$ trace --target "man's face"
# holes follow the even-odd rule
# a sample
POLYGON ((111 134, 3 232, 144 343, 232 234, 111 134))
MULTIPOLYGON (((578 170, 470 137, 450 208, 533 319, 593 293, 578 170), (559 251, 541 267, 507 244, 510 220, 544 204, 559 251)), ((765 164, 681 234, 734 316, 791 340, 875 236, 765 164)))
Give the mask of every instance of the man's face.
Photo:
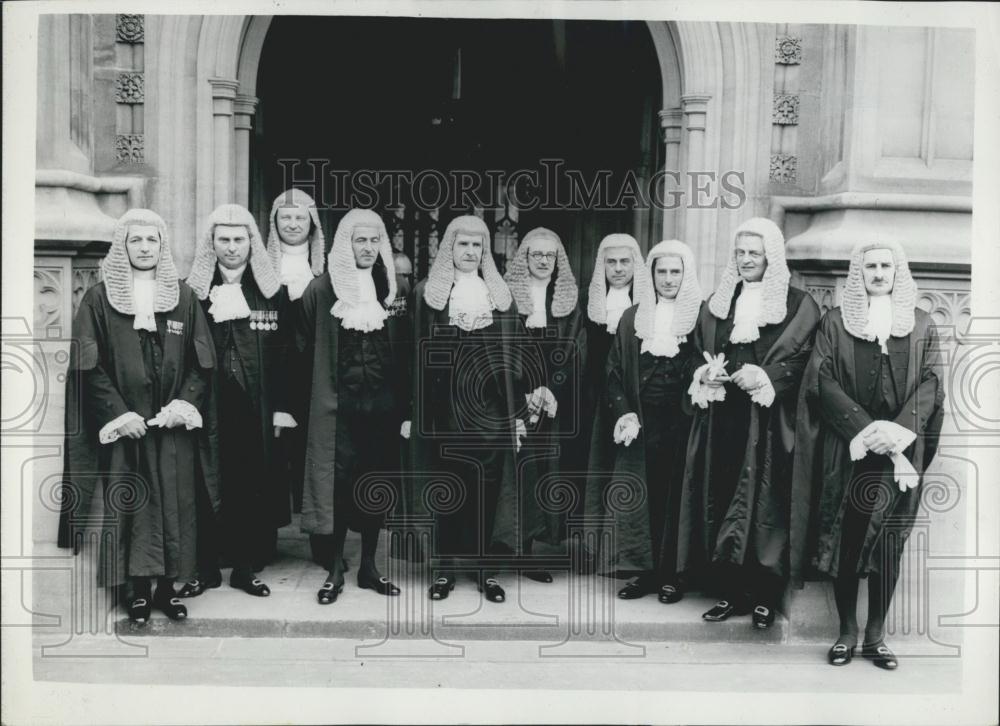
POLYGON ((238 269, 247 262, 250 252, 250 240, 247 228, 242 225, 216 225, 213 234, 214 251, 220 264, 225 268, 231 270, 238 269))
POLYGON ((654 287, 659 298, 671 300, 677 297, 684 275, 684 267, 682 259, 675 255, 666 255, 658 258, 654 261, 653 272, 654 287))
POLYGON ((453 258, 455 269, 462 272, 473 272, 478 269, 484 250, 484 243, 481 234, 458 232, 453 247, 453 258))
POLYGON ((379 230, 373 226, 357 225, 352 232, 352 246, 357 268, 362 269, 367 269, 373 266, 378 256, 379 230))
POLYGON ((743 234, 737 237, 734 248, 734 257, 737 268, 742 279, 747 282, 756 282, 761 280, 767 268, 767 261, 764 249, 763 237, 755 234, 743 234))
POLYGON ((891 250, 884 248, 867 250, 862 257, 862 271, 866 290, 869 296, 880 296, 890 294, 893 288, 895 273, 895 261, 891 250))
POLYGON ((300 205, 280 206, 276 213, 276 225, 280 240, 289 245, 296 246, 304 243, 308 238, 311 226, 310 216, 307 207, 300 205))
POLYGON ((527 252, 528 270, 533 278, 545 281, 551 279, 557 262, 558 243, 550 238, 539 238, 531 242, 527 252))
POLYGON ((606 278, 611 287, 618 289, 625 288, 632 282, 634 275, 634 261, 631 249, 625 246, 609 247, 605 254, 605 270, 606 278))
POLYGON ((161 242, 158 228, 154 225, 132 225, 127 228, 126 239, 126 248, 130 263, 134 269, 142 271, 156 269, 160 256, 161 242))

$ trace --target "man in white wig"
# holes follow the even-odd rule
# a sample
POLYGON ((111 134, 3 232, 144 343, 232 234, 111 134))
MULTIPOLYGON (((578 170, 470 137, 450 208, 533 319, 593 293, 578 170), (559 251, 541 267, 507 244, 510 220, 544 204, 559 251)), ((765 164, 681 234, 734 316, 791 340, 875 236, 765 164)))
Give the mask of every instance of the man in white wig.
POLYGON ((172 619, 186 618, 187 610, 174 593, 173 581, 195 576, 197 539, 196 499, 203 495, 212 509, 219 509, 216 475, 205 446, 201 411, 215 361, 211 335, 195 295, 177 276, 163 219, 148 209, 131 209, 118 220, 110 249, 101 266, 103 280, 84 293, 75 321, 66 389, 66 440, 58 545, 79 550, 95 491, 103 489, 104 511, 98 581, 107 586, 123 586, 130 619, 145 624, 154 605, 172 619))
POLYGON ((218 464, 222 496, 221 542, 208 524, 208 514, 202 516, 199 577, 185 585, 179 595, 191 598, 222 583, 217 561, 220 548, 232 565, 230 585, 255 596, 268 596, 269 587, 255 575, 275 556, 278 529, 290 521, 289 493, 284 478, 280 476, 280 459, 275 439, 280 429, 297 425, 284 400, 288 373, 285 367, 286 350, 293 332, 279 322, 284 294, 251 212, 238 204, 223 204, 208 217, 187 282, 200 300, 210 325, 219 364, 212 389, 212 412, 217 423, 218 464))
MULTIPOLYGON (((607 396, 607 360, 622 314, 638 300, 634 280, 636 272, 643 264, 643 255, 635 238, 627 234, 616 233, 605 236, 598 247, 585 307, 586 358, 581 411, 582 422, 592 422, 591 431, 581 437, 584 443, 581 459, 590 473, 586 486, 587 493, 602 489, 614 466, 615 454, 612 432, 614 421, 610 420, 607 396)), ((588 571, 594 566, 593 556, 597 553, 585 548, 581 553, 583 570, 588 571)), ((647 275, 640 283, 648 287, 651 283, 647 275)))
MULTIPOLYGON (((574 457, 582 429, 586 428, 589 439, 590 425, 584 427, 580 412, 582 372, 586 347, 583 317, 578 304, 578 288, 563 243, 554 231, 540 227, 527 232, 508 266, 505 279, 513 297, 527 337, 522 347, 523 379, 520 386, 527 391, 529 443, 554 452, 547 456, 531 455, 528 489, 521 493, 522 512, 522 554, 530 556, 533 540, 555 545, 564 539, 563 508, 557 500, 561 493, 556 477, 560 471, 579 471, 583 468, 574 457)), ((523 573, 532 580, 552 583, 551 574, 544 570, 528 569, 523 573)), ((570 500, 582 500, 584 492, 576 491, 570 500)))
POLYGON ((397 499, 395 480, 400 468, 401 425, 409 416, 409 319, 395 306, 396 278, 389 238, 382 218, 372 210, 354 209, 347 212, 338 225, 328 260, 328 274, 315 279, 303 295, 296 345, 313 367, 301 526, 314 543, 314 553, 329 572, 316 595, 320 605, 335 603, 344 586, 344 548, 348 529, 360 532, 362 545, 361 560, 357 575, 357 587, 371 589, 383 595, 398 595, 399 589, 381 574, 376 562, 378 537, 385 518, 385 507, 397 499))
MULTIPOLYGON (((267 250, 284 291, 280 325, 292 330, 301 311, 301 298, 306 288, 313 279, 323 274, 326 250, 324 235, 315 202, 309 195, 299 189, 290 189, 281 193, 274 201, 270 210, 267 250)), ((279 449, 283 457, 283 471, 291 491, 295 511, 301 511, 306 434, 305 425, 284 430, 279 440, 279 449)), ((311 362, 300 357, 295 349, 289 349, 286 364, 287 391, 289 412, 301 425, 305 423, 310 386, 311 362)))
POLYGON ((790 273, 785 260, 783 236, 773 221, 757 217, 738 226, 732 253, 715 292, 703 310, 693 336, 695 351, 707 360, 694 372, 690 392, 695 409, 687 455, 678 546, 679 571, 694 576, 708 575, 707 589, 721 590, 723 598, 702 617, 710 622, 753 611, 752 626, 764 630, 772 625, 788 573, 788 504, 798 389, 820 315, 818 306, 808 294, 789 285, 790 273))
POLYGON ((479 581, 479 587, 491 603, 506 600, 490 557, 508 553, 518 546, 517 516, 506 512, 498 514, 498 501, 516 502, 515 457, 524 424, 515 416, 526 407, 524 395, 517 385, 520 378, 517 347, 523 335, 516 305, 491 256, 489 230, 481 218, 469 215, 455 218, 446 228, 428 276, 415 287, 413 304, 415 348, 412 428, 407 426, 414 478, 403 499, 406 514, 420 516, 435 508, 437 570, 429 592, 432 600, 444 599, 455 586, 456 574, 463 571, 479 581))
MULTIPOLYGON (((683 598, 676 574, 678 520, 690 419, 690 405, 684 400, 696 359, 690 339, 703 303, 693 252, 680 240, 661 241, 649 252, 645 265, 636 272, 636 304, 623 313, 608 359, 608 395, 613 423, 613 439, 616 449, 614 487, 634 480, 644 483, 645 506, 624 508, 619 512, 603 512, 614 516, 616 539, 610 560, 617 571, 639 573, 617 593, 622 599, 635 599, 656 591, 661 602, 669 605, 683 598), (651 275, 652 289, 638 281, 651 275)), ((588 499, 599 505, 620 499, 603 490, 588 499)))
POLYGON ((868 577, 868 609, 861 654, 888 671, 897 668, 897 659, 884 642, 884 622, 899 574, 900 558, 920 504, 923 475, 936 453, 944 396, 936 330, 929 315, 915 306, 918 292, 902 248, 894 239, 859 243, 852 252, 842 304, 825 315, 816 334, 815 346, 803 380, 795 454, 791 533, 792 581, 799 585, 807 569, 833 579, 841 635, 827 655, 831 665, 849 664, 858 643, 857 602, 860 577, 868 577))

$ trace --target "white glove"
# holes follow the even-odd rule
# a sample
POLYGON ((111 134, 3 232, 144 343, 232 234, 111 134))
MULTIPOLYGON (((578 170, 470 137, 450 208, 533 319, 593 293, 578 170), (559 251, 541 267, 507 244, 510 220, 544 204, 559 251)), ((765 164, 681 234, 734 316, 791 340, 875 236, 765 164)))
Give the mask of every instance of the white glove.
POLYGON ((629 446, 638 436, 641 426, 637 414, 632 411, 620 417, 616 423, 614 429, 614 439, 615 443, 629 446))
POLYGON ((534 390, 531 394, 525 394, 530 416, 529 421, 532 425, 538 422, 540 412, 544 411, 549 418, 555 418, 557 410, 557 402, 552 392, 546 386, 540 386, 534 390))
POLYGON ((158 426, 170 428, 184 424, 187 430, 202 427, 202 418, 199 411, 189 402, 179 399, 175 399, 160 410, 155 416, 145 422, 151 426, 158 426))
POLYGON ((285 412, 279 412, 277 411, 273 413, 272 422, 274 429, 274 434, 275 438, 280 437, 280 433, 283 428, 297 428, 297 423, 292 415, 285 412))
POLYGON ((707 381, 728 380, 725 368, 727 361, 723 353, 713 356, 706 351, 702 353, 706 362, 695 371, 688 392, 694 404, 701 408, 706 409, 710 402, 725 400, 725 386, 710 386, 702 382, 702 377, 707 381))
POLYGON ((876 420, 867 426, 852 439, 849 446, 851 459, 856 461, 864 458, 869 450, 862 440, 875 430, 883 430, 894 442, 893 449, 887 454, 893 463, 893 477, 901 492, 914 488, 919 484, 919 477, 915 469, 902 452, 911 445, 916 438, 916 434, 895 422, 876 420))
POLYGON ((518 453, 522 445, 522 439, 527 436, 527 429, 524 421, 520 419, 516 419, 515 424, 517 444, 516 445, 516 450, 518 453))
POLYGON ((400 435, 405 439, 409 440, 411 433, 411 421, 407 420, 407 421, 402 422, 400 430, 400 435))

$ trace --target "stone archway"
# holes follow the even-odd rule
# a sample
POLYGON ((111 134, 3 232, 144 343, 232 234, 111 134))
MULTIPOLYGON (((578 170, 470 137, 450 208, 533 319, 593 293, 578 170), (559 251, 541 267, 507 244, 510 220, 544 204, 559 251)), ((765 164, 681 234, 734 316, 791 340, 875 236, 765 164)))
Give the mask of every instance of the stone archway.
MULTIPOLYGON (((200 223, 217 204, 232 201, 248 203, 250 133, 257 104, 256 79, 262 46, 273 16, 149 16, 147 150, 155 175, 150 181, 150 203, 171 220, 177 238, 193 241, 178 248, 179 267, 186 272, 200 223)), ((737 210, 683 206, 663 211, 663 235, 683 238, 697 250, 703 284, 714 282, 715 272, 726 253, 733 230, 744 218, 766 212, 773 55, 774 25, 648 21, 660 68, 664 106, 659 112, 666 169, 687 172, 743 171, 747 203, 737 210)))

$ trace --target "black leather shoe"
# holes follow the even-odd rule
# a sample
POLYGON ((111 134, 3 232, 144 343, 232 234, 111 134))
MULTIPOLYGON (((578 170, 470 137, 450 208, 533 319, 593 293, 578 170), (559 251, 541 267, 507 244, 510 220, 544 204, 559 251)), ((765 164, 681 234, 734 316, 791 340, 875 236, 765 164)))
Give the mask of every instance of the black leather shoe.
POLYGON ((265 597, 270 595, 270 591, 266 584, 258 578, 250 576, 236 574, 235 572, 231 575, 229 583, 231 587, 242 590, 248 594, 258 597, 265 597))
POLYGON ((172 620, 182 620, 186 618, 188 613, 186 606, 182 604, 180 598, 173 596, 161 596, 157 593, 153 600, 154 605, 172 620))
POLYGON ((446 599, 455 586, 454 580, 446 577, 439 577, 434 582, 429 589, 429 595, 431 600, 441 600, 446 599))
POLYGON ((500 603, 505 602, 506 597, 504 589, 500 585, 498 581, 494 578, 487 578, 479 589, 485 594, 487 600, 496 603, 500 603))
POLYGON ((837 666, 843 666, 851 663, 856 650, 856 645, 849 645, 838 640, 828 651, 828 661, 830 665, 837 666))
POLYGON ((344 585, 343 581, 336 583, 330 581, 326 581, 317 592, 317 600, 319 604, 326 605, 334 603, 343 589, 344 585))
POLYGON ((712 622, 722 622, 735 615, 746 615, 749 611, 747 607, 727 600, 720 600, 716 605, 702 615, 704 620, 712 622))
POLYGON ((375 590, 378 594, 388 596, 396 596, 400 594, 400 589, 384 576, 375 577, 370 575, 363 576, 360 571, 357 578, 357 584, 359 588, 375 590))
POLYGON ((205 579, 200 578, 189 581, 183 585, 177 594, 177 597, 184 598, 190 598, 199 596, 209 589, 214 589, 220 587, 222 583, 221 573, 217 571, 212 575, 208 575, 205 579))
POLYGON ((151 614, 151 605, 148 597, 139 597, 132 600, 128 605, 128 614, 131 621, 139 625, 144 625, 149 621, 151 614))
POLYGON ((522 573, 525 578, 538 582, 545 583, 552 583, 553 581, 552 575, 548 571, 542 570, 533 570, 531 571, 523 571, 522 573))
POLYGON ((871 660, 875 666, 887 670, 894 670, 898 668, 898 661, 895 655, 883 642, 872 644, 866 644, 862 646, 861 655, 865 658, 871 660))
POLYGON ((622 599, 638 599, 650 593, 649 588, 637 578, 630 581, 618 591, 617 596, 622 599))
POLYGON ((658 596, 659 602, 666 604, 672 604, 679 601, 683 598, 683 594, 675 585, 666 584, 661 587, 658 596))
POLYGON ((775 617, 775 612, 773 608, 761 605, 756 605, 752 614, 752 619, 753 627, 757 629, 767 629, 773 624, 775 617))

